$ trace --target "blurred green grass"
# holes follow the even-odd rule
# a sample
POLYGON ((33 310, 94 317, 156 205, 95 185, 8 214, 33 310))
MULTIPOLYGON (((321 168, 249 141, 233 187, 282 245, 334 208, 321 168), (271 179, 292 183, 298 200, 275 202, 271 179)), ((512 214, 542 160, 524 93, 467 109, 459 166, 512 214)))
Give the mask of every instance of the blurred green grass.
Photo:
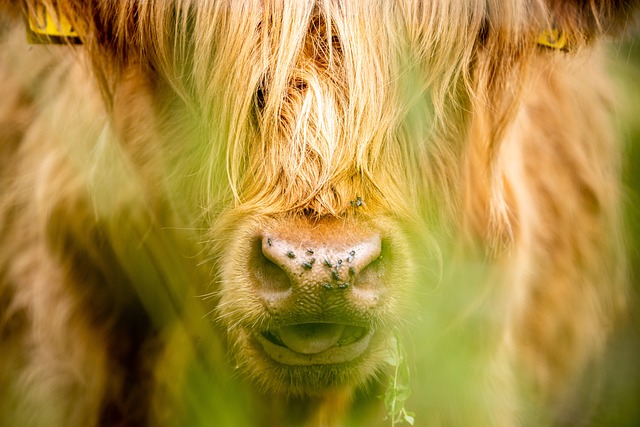
POLYGON ((631 296, 628 315, 622 328, 615 336, 605 358, 606 363, 602 375, 601 389, 596 391, 601 400, 593 410, 594 414, 589 427, 633 427, 640 426, 640 39, 636 39, 612 48, 613 72, 616 79, 621 100, 620 110, 617 117, 624 143, 623 166, 624 198, 624 212, 629 261, 629 271, 631 283, 631 296))

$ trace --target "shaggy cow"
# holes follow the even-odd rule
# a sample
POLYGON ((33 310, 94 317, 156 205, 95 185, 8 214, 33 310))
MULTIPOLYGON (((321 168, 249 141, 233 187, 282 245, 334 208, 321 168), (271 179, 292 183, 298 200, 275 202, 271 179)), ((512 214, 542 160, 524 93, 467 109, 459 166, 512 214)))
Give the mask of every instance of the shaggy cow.
POLYGON ((123 0, 3 0, 0 27, 0 424, 22 426, 260 425, 367 425, 414 421, 417 425, 498 426, 543 425, 579 420, 581 374, 596 362, 625 299, 625 271, 620 240, 618 173, 619 149, 610 120, 610 92, 597 39, 623 31, 636 1, 610 0, 269 1, 123 0), (25 26, 34 41, 50 45, 26 44, 25 26))

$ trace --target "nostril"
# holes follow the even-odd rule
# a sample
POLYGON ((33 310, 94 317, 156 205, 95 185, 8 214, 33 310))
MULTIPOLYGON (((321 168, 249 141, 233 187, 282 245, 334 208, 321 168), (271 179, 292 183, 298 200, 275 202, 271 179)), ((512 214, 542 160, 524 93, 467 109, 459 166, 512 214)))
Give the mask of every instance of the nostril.
POLYGON ((257 282, 262 289, 268 291, 285 291, 291 288, 291 284, 290 279, 288 275, 279 264, 278 258, 274 257, 274 252, 268 249, 273 245, 271 238, 259 238, 255 243, 251 261, 251 265, 252 273, 257 282))
POLYGON ((353 280, 355 286, 361 289, 370 289, 372 290, 378 288, 383 283, 385 274, 385 262, 383 261, 384 255, 380 254, 360 270, 353 280))
POLYGON ((345 260, 346 267, 348 267, 347 274, 351 283, 358 289, 372 289, 379 288, 383 281, 384 271, 382 259, 383 259, 383 253, 382 240, 379 235, 374 235, 356 245, 345 260))
POLYGON ((299 256, 293 248, 293 245, 287 241, 268 236, 263 236, 261 239, 261 250, 263 257, 278 267, 284 272, 290 270, 290 266, 299 262, 299 256))
POLYGON ((378 261, 381 256, 382 248, 382 244, 380 236, 376 234, 351 245, 342 258, 337 260, 335 264, 336 271, 340 271, 340 276, 345 276, 353 280, 361 276, 365 273, 373 269, 378 265, 378 261))

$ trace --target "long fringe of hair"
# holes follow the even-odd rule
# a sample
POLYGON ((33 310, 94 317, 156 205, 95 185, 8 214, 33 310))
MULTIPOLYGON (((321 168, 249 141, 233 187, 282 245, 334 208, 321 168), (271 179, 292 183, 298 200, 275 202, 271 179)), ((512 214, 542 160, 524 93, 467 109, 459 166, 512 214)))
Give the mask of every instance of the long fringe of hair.
POLYGON ((392 2, 388 3, 315 1, 287 2, 197 2, 187 1, 58 2, 62 11, 77 19, 74 23, 89 48, 108 100, 128 67, 139 67, 171 84, 175 92, 205 126, 201 133, 210 149, 202 184, 209 188, 207 206, 219 204, 219 191, 212 187, 224 170, 235 202, 250 210, 268 206, 273 212, 304 210, 322 215, 343 213, 357 195, 368 195, 369 206, 409 206, 410 213, 425 205, 455 206, 451 191, 465 137, 460 130, 470 108, 503 109, 494 100, 513 64, 533 48, 535 37, 550 20, 543 2, 498 1, 392 2), (491 63, 479 63, 478 50, 490 49, 491 63), (396 168, 397 164, 411 165, 404 174, 396 168), (421 203, 424 193, 433 198, 429 204, 421 203))
POLYGON ((302 210, 319 214, 342 214, 357 196, 367 196, 368 206, 405 207, 407 216, 429 206, 439 206, 438 211, 426 213, 448 219, 461 202, 455 199, 455 184, 464 173, 460 160, 465 141, 464 126, 471 110, 494 121, 480 143, 490 170, 501 134, 517 104, 519 87, 507 87, 508 76, 524 68, 539 33, 559 21, 577 47, 608 21, 609 2, 591 2, 592 15, 571 13, 570 6, 547 5, 543 0, 529 2, 492 0, 420 2, 406 1, 388 3, 320 1, 279 2, 173 1, 125 1, 116 3, 98 0, 85 2, 59 1, 59 8, 72 18, 90 51, 108 101, 126 68, 135 66, 168 82, 203 127, 199 133, 206 163, 201 166, 206 198, 201 204, 212 209, 225 198, 248 210, 275 212, 302 210), (221 181, 228 182, 228 192, 215 184, 221 181), (403 171, 396 168, 398 164, 409 166, 403 171))

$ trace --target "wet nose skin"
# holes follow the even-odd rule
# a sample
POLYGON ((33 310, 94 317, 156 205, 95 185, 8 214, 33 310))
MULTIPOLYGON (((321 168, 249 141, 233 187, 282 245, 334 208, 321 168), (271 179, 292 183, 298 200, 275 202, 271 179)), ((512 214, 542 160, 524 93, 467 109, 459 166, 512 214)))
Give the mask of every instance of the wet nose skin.
POLYGON ((327 242, 303 244, 273 235, 266 235, 262 237, 261 246, 263 256, 282 271, 270 276, 271 286, 281 290, 290 288, 311 287, 319 286, 326 290, 337 289, 346 289, 358 283, 358 279, 363 271, 381 255, 381 238, 379 234, 374 234, 355 241, 336 245, 327 242))

